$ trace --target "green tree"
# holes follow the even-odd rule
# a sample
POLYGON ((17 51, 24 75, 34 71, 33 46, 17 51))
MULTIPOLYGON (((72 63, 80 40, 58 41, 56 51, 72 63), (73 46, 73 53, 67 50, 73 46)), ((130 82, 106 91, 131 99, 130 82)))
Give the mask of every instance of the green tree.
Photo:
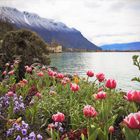
POLYGON ((11 31, 5 34, 2 44, 2 52, 3 54, 1 66, 2 68, 7 62, 11 63, 16 59, 20 59, 20 61, 21 61, 19 65, 20 65, 19 71, 22 70, 23 72, 19 74, 23 76, 20 77, 23 77, 24 73, 24 66, 26 65, 30 65, 37 62, 45 65, 49 65, 50 63, 49 54, 48 54, 49 52, 47 48, 48 46, 36 33, 28 30, 23 29, 21 30, 11 31))

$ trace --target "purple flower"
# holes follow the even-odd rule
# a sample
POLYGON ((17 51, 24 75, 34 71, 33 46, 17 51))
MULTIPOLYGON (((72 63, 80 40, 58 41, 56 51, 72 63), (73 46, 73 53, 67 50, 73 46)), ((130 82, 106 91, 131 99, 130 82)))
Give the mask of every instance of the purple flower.
POLYGON ((23 140, 29 140, 28 137, 24 137, 24 138, 21 139, 23 140))
POLYGON ((27 133, 27 130, 25 129, 22 129, 21 131, 23 136, 24 134, 24 137, 27 133))
POLYGON ((38 140, 42 140, 44 138, 39 134, 38 133, 37 138, 38 140))
POLYGON ((36 135, 34 134, 36 133, 32 132, 29 134, 29 138, 32 140, 35 140, 36 135))
POLYGON ((23 121, 22 122, 22 128, 28 129, 29 125, 23 121))
POLYGON ((14 130, 14 128, 12 128, 8 129, 8 131, 6 133, 7 136, 13 135, 12 134, 14 130))
POLYGON ((15 140, 21 140, 21 139, 20 135, 18 135, 15 140))

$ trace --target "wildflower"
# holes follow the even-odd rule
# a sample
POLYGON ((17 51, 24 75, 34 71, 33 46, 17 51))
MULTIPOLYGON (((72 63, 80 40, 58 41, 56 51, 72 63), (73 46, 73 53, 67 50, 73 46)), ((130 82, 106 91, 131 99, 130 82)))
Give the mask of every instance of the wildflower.
POLYGON ((116 88, 116 84, 117 85, 115 80, 113 79, 108 79, 105 84, 106 87, 112 89, 116 88))
POLYGON ((18 135, 15 140, 21 140, 21 136, 19 135, 18 135))
POLYGON ((94 109, 91 105, 86 105, 83 109, 83 113, 85 116, 86 117, 95 117, 97 114, 96 109, 95 111, 95 107, 94 109))
POLYGON ((44 138, 39 134, 38 133, 37 138, 38 140, 42 140, 44 138))
POLYGON ((31 132, 29 135, 29 139, 34 140, 35 140, 36 136, 34 132, 31 132))
POLYGON ((95 95, 95 99, 105 99, 106 97, 106 92, 101 91, 96 94, 95 95))
POLYGON ((78 84, 79 83, 79 79, 78 76, 74 76, 74 83, 78 84))
POLYGON ((87 70, 87 76, 89 77, 93 77, 94 75, 93 71, 89 70, 88 72, 87 70))
POLYGON ((65 118, 65 115, 63 113, 59 112, 56 114, 52 115, 52 117, 53 121, 58 122, 63 122, 65 118))
POLYGON ((113 126, 110 126, 108 130, 110 132, 108 133, 113 133, 115 130, 113 126))
POLYGON ((24 134, 24 137, 27 133, 27 130, 25 129, 22 129, 21 131, 23 136, 24 134))
POLYGON ((98 73, 97 75, 96 73, 96 78, 97 78, 99 82, 103 82, 105 79, 105 75, 102 73, 98 73))
POLYGON ((77 90, 78 92, 80 88, 79 85, 75 84, 76 83, 71 83, 70 86, 71 91, 76 92, 77 90))
POLYGON ((132 129, 140 129, 140 111, 136 113, 131 113, 127 116, 125 118, 123 121, 123 123, 127 125, 127 127, 131 128, 132 129))

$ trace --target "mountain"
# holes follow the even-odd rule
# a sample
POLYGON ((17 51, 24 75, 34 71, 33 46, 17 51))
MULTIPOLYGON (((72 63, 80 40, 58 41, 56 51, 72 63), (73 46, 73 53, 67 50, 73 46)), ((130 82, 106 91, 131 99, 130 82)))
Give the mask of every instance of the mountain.
POLYGON ((140 50, 140 42, 133 42, 131 43, 126 43, 112 44, 100 46, 103 50, 117 50, 122 51, 131 50, 135 50, 133 51, 138 50, 140 50))
POLYGON ((46 42, 50 43, 54 40, 60 44, 65 48, 83 49, 86 50, 98 50, 102 49, 96 46, 96 45, 92 43, 83 36, 80 31, 76 30, 77 29, 67 27, 64 23, 60 22, 55 22, 54 20, 50 19, 43 18, 37 15, 37 14, 26 12, 22 12, 14 8, 6 7, 0 7, 0 20, 5 21, 7 21, 11 23, 18 28, 24 28, 29 29, 38 33, 46 42))

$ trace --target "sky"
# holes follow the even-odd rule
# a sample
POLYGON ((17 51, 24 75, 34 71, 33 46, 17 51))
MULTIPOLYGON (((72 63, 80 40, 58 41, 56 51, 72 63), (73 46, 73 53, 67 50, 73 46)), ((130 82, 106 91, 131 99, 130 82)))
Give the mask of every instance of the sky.
POLYGON ((99 46, 106 44, 119 43, 126 43, 131 42, 140 41, 140 0, 0 0, 0 6, 7 6, 16 8, 21 11, 26 11, 34 13, 36 13, 42 17, 47 18, 53 19, 57 21, 60 21, 66 24, 67 26, 76 28, 78 30, 89 40, 93 42, 95 44, 99 46))

